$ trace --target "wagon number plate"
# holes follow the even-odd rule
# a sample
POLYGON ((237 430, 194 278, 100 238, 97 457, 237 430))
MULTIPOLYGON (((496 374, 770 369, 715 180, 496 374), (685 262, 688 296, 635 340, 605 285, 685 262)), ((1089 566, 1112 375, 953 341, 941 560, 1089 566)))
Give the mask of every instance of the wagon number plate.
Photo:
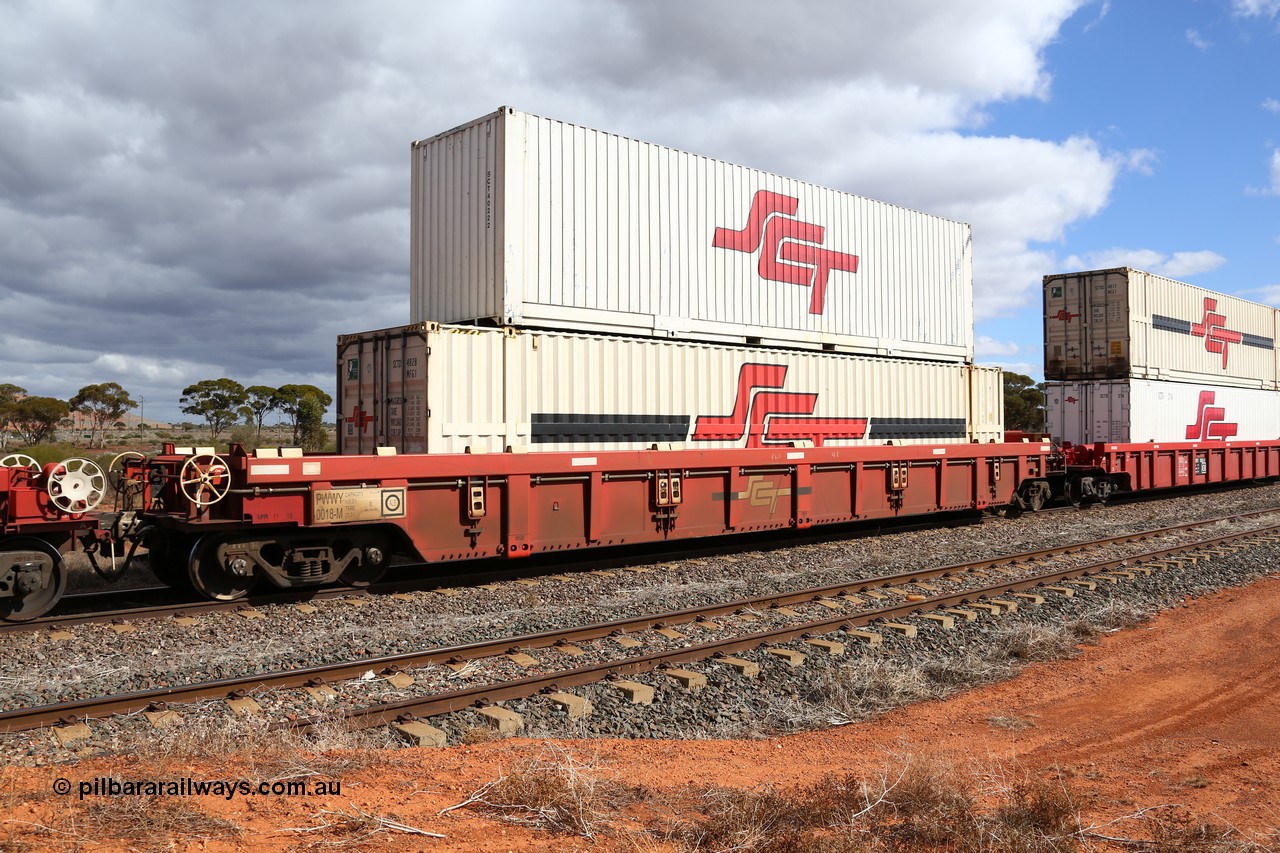
POLYGON ((405 517, 405 488, 380 488, 374 487, 318 490, 313 493, 312 523, 329 523, 376 520, 405 517))

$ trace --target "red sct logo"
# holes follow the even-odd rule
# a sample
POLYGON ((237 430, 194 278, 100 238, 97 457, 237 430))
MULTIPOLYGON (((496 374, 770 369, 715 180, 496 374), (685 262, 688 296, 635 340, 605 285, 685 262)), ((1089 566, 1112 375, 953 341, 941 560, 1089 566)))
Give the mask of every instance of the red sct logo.
POLYGON ((788 443, 798 440, 812 441, 814 447, 822 447, 825 441, 835 439, 863 439, 866 435, 870 421, 864 417, 828 418, 813 416, 819 394, 768 390, 782 388, 787 371, 787 365, 746 363, 740 369, 733 411, 728 415, 702 415, 697 418, 692 441, 739 441, 746 435, 746 446, 755 448, 788 443))
POLYGON ((1071 320, 1080 316, 1080 314, 1068 312, 1064 309, 1060 309, 1052 318, 1070 324, 1071 320))
POLYGON ((1233 422, 1225 422, 1225 407, 1212 405, 1215 401, 1215 391, 1200 391, 1198 400, 1196 421, 1186 427, 1186 439, 1191 440, 1207 440, 1216 439, 1223 440, 1235 436, 1238 431, 1238 424, 1233 422))
POLYGON ((372 415, 365 412, 359 404, 355 403, 352 408, 352 414, 348 417, 339 416, 338 420, 347 422, 348 426, 347 435, 352 434, 352 425, 356 426, 360 429, 361 433, 367 433, 367 427, 375 419, 372 415))
POLYGON ((1217 299, 1205 296, 1204 301, 1202 322, 1191 324, 1191 335, 1205 338, 1205 347, 1208 352, 1222 354, 1222 367, 1226 369, 1228 356, 1228 345, 1241 343, 1244 337, 1241 332, 1229 329, 1224 326, 1226 319, 1225 315, 1216 313, 1217 299))
POLYGON ((820 314, 824 313, 826 292, 830 271, 835 270, 857 273, 859 256, 823 248, 825 227, 795 218, 799 203, 798 198, 762 190, 755 194, 745 227, 739 230, 717 227, 712 246, 751 254, 760 251, 758 269, 760 276, 766 280, 812 287, 809 313, 820 314))

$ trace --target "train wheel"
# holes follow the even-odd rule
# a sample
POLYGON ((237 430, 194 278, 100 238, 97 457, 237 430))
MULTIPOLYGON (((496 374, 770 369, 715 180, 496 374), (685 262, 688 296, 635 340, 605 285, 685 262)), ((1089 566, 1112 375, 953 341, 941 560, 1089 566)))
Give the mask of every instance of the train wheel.
POLYGON ((343 571, 339 578, 339 582, 356 587, 365 587, 377 582, 385 575, 389 562, 387 556, 386 549, 379 544, 370 544, 363 547, 358 561, 354 562, 343 571))
POLYGON ((59 552, 46 542, 33 538, 14 538, 0 545, 0 552, 27 552, 22 561, 22 567, 14 572, 12 596, 0 598, 0 619, 15 622, 32 620, 49 612, 60 599, 65 591, 67 580, 65 565, 59 552))
POLYGON ((255 567, 242 558, 227 559, 226 542, 222 537, 206 536, 197 541, 191 551, 189 562, 189 580, 197 591, 209 598, 220 600, 235 600, 245 597, 259 580, 255 567))

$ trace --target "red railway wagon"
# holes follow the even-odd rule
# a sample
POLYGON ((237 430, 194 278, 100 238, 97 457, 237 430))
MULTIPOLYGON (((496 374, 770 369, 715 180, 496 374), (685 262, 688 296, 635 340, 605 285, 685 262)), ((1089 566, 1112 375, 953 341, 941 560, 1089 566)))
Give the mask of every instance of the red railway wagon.
POLYGON ((262 578, 279 587, 305 587, 336 581, 365 584, 380 576, 392 554, 431 563, 493 557, 517 558, 544 552, 697 538, 744 532, 801 528, 860 520, 995 508, 1020 503, 1023 489, 1046 480, 1053 451, 1048 443, 995 443, 918 446, 749 448, 745 449, 345 456, 273 450, 248 453, 236 445, 226 456, 167 445, 159 456, 124 460, 124 480, 137 485, 139 509, 115 514, 107 521, 118 538, 145 542, 164 581, 188 581, 206 596, 230 600, 244 595, 262 578))
POLYGON ((63 555, 73 549, 79 536, 91 535, 98 527, 97 517, 87 515, 102 498, 106 489, 106 480, 100 468, 89 460, 71 459, 41 467, 35 459, 21 454, 9 454, 0 459, 0 620, 25 621, 44 615, 56 604, 65 590, 67 579, 63 555))
POLYGON ((1082 500, 1104 500, 1116 492, 1165 490, 1237 482, 1264 480, 1280 477, 1280 440, 1244 442, 1200 442, 1117 444, 1104 442, 1067 446, 1063 449, 1064 469, 1054 476, 1054 492, 1077 504, 1082 500))

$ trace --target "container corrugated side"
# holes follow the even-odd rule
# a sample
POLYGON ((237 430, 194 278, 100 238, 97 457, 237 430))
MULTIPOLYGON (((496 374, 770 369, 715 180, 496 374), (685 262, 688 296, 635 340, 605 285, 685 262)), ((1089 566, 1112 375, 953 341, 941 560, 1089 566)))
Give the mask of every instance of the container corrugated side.
POLYGON ((1137 443, 1154 442, 1247 441, 1274 440, 1280 437, 1280 392, 1236 387, 1135 379, 1098 382, 1046 383, 1047 426, 1055 440, 1081 444, 1097 442, 1137 443))
POLYGON ((339 450, 344 453, 369 453, 384 445, 406 452, 495 452, 510 448, 537 450, 643 449, 653 446, 722 448, 745 446, 921 444, 1003 440, 1000 370, 952 363, 557 332, 418 324, 397 329, 343 336, 338 341, 339 450))
POLYGON ((1141 378, 1196 382, 1267 389, 1277 388, 1280 366, 1276 351, 1277 312, 1274 308, 1133 269, 1122 268, 1045 276, 1044 290, 1045 376, 1052 381, 1141 378))
POLYGON ((973 295, 971 231, 966 224, 669 148, 504 108, 469 124, 413 145, 411 215, 411 321, 482 323, 658 337, 815 348, 954 361, 973 361, 973 295))

